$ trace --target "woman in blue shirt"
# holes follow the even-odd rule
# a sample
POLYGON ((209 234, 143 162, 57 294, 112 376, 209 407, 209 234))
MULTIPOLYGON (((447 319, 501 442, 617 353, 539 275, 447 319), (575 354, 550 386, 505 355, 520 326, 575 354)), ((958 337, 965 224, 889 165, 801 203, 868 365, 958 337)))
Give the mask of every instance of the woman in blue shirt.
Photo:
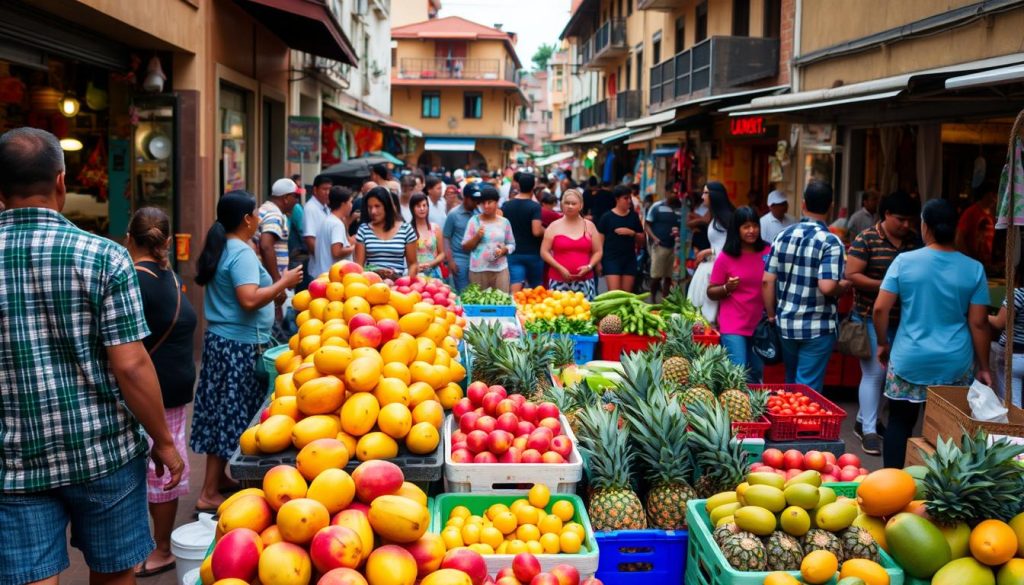
POLYGON ((193 451, 207 455, 204 483, 196 505, 197 510, 215 509, 224 499, 218 490, 230 482, 225 473, 225 466, 241 435, 257 412, 267 392, 267 381, 260 359, 271 339, 271 332, 274 322, 274 301, 302 281, 302 267, 286 270, 275 284, 249 243, 258 229, 259 221, 255 198, 245 191, 231 191, 218 200, 217 220, 208 232, 198 264, 196 283, 205 287, 204 308, 208 326, 205 334, 201 369, 194 403, 193 424, 190 445, 193 451))
POLYGON ((958 215, 946 200, 931 200, 922 210, 922 238, 927 247, 898 255, 887 271, 873 309, 873 319, 878 341, 877 355, 883 366, 888 365, 884 392, 890 401, 890 415, 883 446, 884 467, 903 467, 907 441, 911 436, 927 394, 927 387, 934 385, 969 386, 973 377, 991 387, 992 382, 989 370, 988 306, 990 301, 984 269, 980 263, 956 251, 954 244, 958 215), (887 343, 890 310, 900 302, 901 320, 891 351, 887 343))

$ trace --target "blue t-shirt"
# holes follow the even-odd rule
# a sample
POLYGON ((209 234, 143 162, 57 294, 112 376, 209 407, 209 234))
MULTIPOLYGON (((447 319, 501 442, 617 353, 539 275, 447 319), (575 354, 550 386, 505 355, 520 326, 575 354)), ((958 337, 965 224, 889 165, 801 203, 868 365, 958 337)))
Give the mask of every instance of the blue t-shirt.
POLYGON ((462 249, 462 243, 469 221, 474 215, 479 215, 478 210, 469 212, 461 205, 449 212, 443 227, 443 238, 448 241, 452 252, 452 256, 467 260, 471 254, 462 249))
POLYGON ((269 341, 274 321, 274 304, 270 303, 254 311, 247 311, 242 308, 237 298, 235 288, 252 283, 262 288, 272 285, 272 279, 260 262, 252 248, 238 239, 229 238, 213 279, 207 286, 204 301, 204 308, 209 331, 227 339, 243 343, 265 343, 269 341))
POLYGON ((909 382, 920 385, 948 384, 958 379, 970 369, 974 359, 974 354, 967 316, 970 305, 989 305, 990 298, 983 266, 978 262, 958 252, 946 252, 924 248, 898 255, 890 266, 882 282, 881 289, 899 296, 901 318, 890 356, 892 372, 909 382))

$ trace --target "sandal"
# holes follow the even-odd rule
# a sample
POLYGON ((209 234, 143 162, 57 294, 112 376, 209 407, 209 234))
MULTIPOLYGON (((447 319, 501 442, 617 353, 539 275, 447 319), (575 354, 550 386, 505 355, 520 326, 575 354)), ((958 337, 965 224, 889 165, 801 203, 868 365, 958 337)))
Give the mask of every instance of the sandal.
POLYGON ((141 578, 154 576, 176 569, 176 561, 171 561, 170 563, 154 568, 147 568, 144 560, 142 565, 134 574, 136 578, 141 578))

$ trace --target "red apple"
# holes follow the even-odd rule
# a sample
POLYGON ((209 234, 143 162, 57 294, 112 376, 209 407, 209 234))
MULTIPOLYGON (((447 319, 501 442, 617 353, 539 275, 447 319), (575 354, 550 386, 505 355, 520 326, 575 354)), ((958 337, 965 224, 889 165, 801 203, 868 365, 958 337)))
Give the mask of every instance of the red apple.
POLYGON ((468 449, 467 444, 465 440, 458 442, 453 442, 452 445, 452 450, 464 449, 468 449))
POLYGON ((764 451, 762 455, 762 461, 767 465, 776 468, 782 467, 784 459, 782 450, 770 448, 764 451))
POLYGON ((440 305, 447 306, 449 301, 446 295, 437 292, 432 294, 431 297, 435 303, 440 305))
POLYGON ((526 401, 525 395, 517 394, 508 395, 508 399, 512 400, 516 405, 517 409, 521 407, 526 401))
POLYGON ((826 463, 824 467, 821 471, 822 475, 830 475, 835 476, 838 472, 840 468, 833 464, 826 463))
POLYGON ((269 407, 262 409, 262 411, 260 417, 260 421, 261 423, 265 421, 270 415, 270 411, 269 407))
POLYGON ((453 444, 467 441, 466 440, 466 434, 462 431, 457 429, 452 432, 451 436, 451 440, 453 444))
POLYGON ((484 463, 498 463, 497 457, 492 453, 485 451, 475 454, 472 462, 477 464, 484 463))
POLYGON ((565 435, 557 435, 551 440, 550 445, 551 451, 556 452, 566 460, 568 460, 572 451, 572 441, 565 435))
POLYGON ((468 463, 472 462, 474 454, 467 449, 461 448, 463 449, 453 449, 451 456, 451 460, 456 463, 468 463))
POLYGON ((325 298, 326 294, 327 286, 330 282, 324 280, 316 279, 309 284, 308 288, 311 298, 325 298))
POLYGON ((467 397, 459 399, 452 408, 452 412, 456 419, 457 420, 461 421, 462 416, 467 413, 472 411, 474 407, 471 400, 467 397))
POLYGON ((859 475, 867 475, 870 473, 869 470, 863 467, 860 467, 859 470, 859 475))
POLYGON ((595 577, 590 577, 583 580, 580 585, 604 585, 603 582, 595 577))
POLYGON ((475 428, 484 432, 489 433, 496 429, 496 419, 489 415, 485 415, 478 418, 476 422, 475 428))
POLYGON ((428 296, 421 301, 422 302, 429 305, 434 305, 435 303, 432 297, 428 296))
POLYGON ((496 410, 498 404, 503 399, 497 392, 488 392, 483 398, 481 404, 487 414, 494 416, 498 414, 496 410))
POLYGON ((535 449, 529 448, 522 452, 522 456, 521 459, 522 463, 526 463, 535 464, 543 462, 541 453, 535 449))
POLYGON ((803 469, 803 454, 799 451, 795 449, 789 449, 784 454, 784 463, 782 467, 787 470, 796 469, 803 469))
POLYGON ((528 437, 524 435, 522 436, 517 436, 513 441, 513 447, 519 450, 521 454, 527 447, 528 437))
POLYGON ((378 329, 380 329, 382 335, 382 339, 384 343, 398 337, 401 332, 398 322, 392 319, 382 319, 377 324, 378 329))
POLYGON ((812 450, 805 454, 803 464, 805 469, 819 471, 819 472, 823 471, 827 463, 822 453, 821 452, 812 450))
POLYGON ((548 417, 558 419, 560 412, 557 406, 552 402, 541 402, 537 408, 537 415, 539 419, 550 418, 548 417))
POLYGON ((513 438, 512 434, 502 430, 494 430, 488 434, 487 443, 488 450, 496 456, 504 454, 512 445, 513 438))
POLYGON ((538 408, 536 404, 527 401, 520 405, 518 413, 521 419, 533 423, 537 422, 537 410, 538 408))
POLYGON ((514 578, 515 576, 514 570, 510 565, 499 570, 495 575, 496 580, 500 579, 506 576, 510 576, 514 578))
POLYGON ((485 581, 489 579, 486 562, 482 556, 477 552, 464 547, 460 547, 448 551, 445 555, 441 563, 441 568, 452 569, 456 569, 463 572, 471 578, 472 585, 483 585, 485 581))
POLYGON ((837 461, 837 465, 842 468, 848 466, 861 467, 861 462, 860 458, 856 455, 851 453, 846 453, 839 457, 837 461))
POLYGON ((522 463, 522 452, 523 450, 515 446, 512 446, 498 458, 499 463, 522 463))
POLYGON ((411 293, 412 289, 408 286, 397 286, 395 290, 400 293, 405 294, 411 293))
POLYGON ((531 580, 529 585, 560 585, 559 580, 555 576, 548 573, 540 573, 531 580))
POLYGON ((821 478, 822 483, 832 483, 837 482, 837 478, 834 475, 830 474, 823 474, 822 473, 821 478))
POLYGON ((567 564, 558 564, 548 572, 556 577, 560 585, 579 585, 580 577, 579 571, 571 565, 567 564))
POLYGON ((410 286, 411 282, 411 278, 408 276, 403 276, 395 279, 395 286, 410 286))
POLYGON ((480 405, 484 396, 488 391, 487 385, 479 381, 470 383, 467 389, 466 394, 475 407, 480 405))
POLYGON ((836 465, 837 461, 836 457, 834 453, 827 451, 823 451, 823 455, 826 459, 827 463, 834 465, 836 465))
POLYGON ((535 576, 541 572, 541 566, 539 561, 532 553, 518 553, 513 559, 512 564, 513 575, 522 582, 529 582, 535 576))
POLYGON ((516 435, 519 423, 518 417, 512 412, 506 412, 497 417, 496 428, 516 435))
POLYGON ((562 432, 560 421, 556 418, 552 417, 548 417, 541 420, 538 424, 539 427, 545 427, 551 430, 553 434, 558 434, 562 432))
POLYGON ((457 305, 454 310, 457 316, 463 316, 464 314, 464 309, 461 305, 457 305))
POLYGON ((542 429, 538 428, 528 437, 527 446, 530 449, 543 453, 547 452, 550 448, 552 437, 544 433, 538 432, 542 429))
POLYGON ((532 423, 524 420, 520 420, 517 425, 515 432, 516 436, 528 435, 533 432, 537 427, 532 423))
POLYGON ((488 388, 490 392, 496 392, 503 399, 508 397, 508 393, 506 388, 500 385, 492 385, 488 388))
POLYGON ((542 454, 542 459, 543 463, 550 464, 561 464, 566 462, 564 458, 561 455, 554 451, 547 451, 542 454))
POLYGON ((751 472, 774 472, 777 470, 772 467, 767 465, 759 464, 760 465, 755 465, 751 467, 751 472))
POLYGON ((508 413, 514 414, 517 410, 515 402, 510 399, 506 398, 499 401, 495 409, 498 416, 508 413))
POLYGON ((495 579, 494 585, 523 585, 519 580, 514 577, 515 576, 510 574, 499 578, 495 579))
POLYGON ((476 424, 481 416, 474 411, 471 411, 462 415, 459 420, 459 429, 463 432, 468 434, 470 432, 476 429, 476 424))
POLYGON ((478 454, 486 450, 488 433, 481 430, 475 430, 467 434, 467 446, 470 451, 475 454, 478 454))
POLYGON ((853 481, 860 473, 860 469, 851 465, 847 465, 841 469, 838 478, 840 481, 845 482, 853 481))
POLYGON ((367 325, 352 329, 349 339, 350 346, 354 349, 364 347, 378 348, 382 345, 383 337, 381 330, 376 325, 367 325))
POLYGON ((348 325, 351 331, 364 326, 372 326, 376 325, 375 319, 370 315, 363 313, 357 313, 348 321, 348 325))

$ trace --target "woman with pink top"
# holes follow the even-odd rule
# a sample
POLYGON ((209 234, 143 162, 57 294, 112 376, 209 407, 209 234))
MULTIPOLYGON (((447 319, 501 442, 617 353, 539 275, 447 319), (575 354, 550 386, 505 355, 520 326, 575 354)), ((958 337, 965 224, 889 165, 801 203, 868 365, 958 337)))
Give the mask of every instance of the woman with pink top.
POLYGON ((594 224, 581 216, 583 204, 582 194, 577 189, 569 189, 562 195, 562 211, 564 215, 561 219, 555 221, 546 229, 540 252, 542 258, 548 265, 548 289, 555 290, 581 292, 589 300, 596 296, 595 270, 602 258, 603 237, 594 224))
POLYGON ((727 228, 726 238, 722 253, 715 260, 709 279, 707 295, 710 299, 719 301, 718 321, 722 344, 733 362, 748 367, 748 383, 761 383, 763 365, 752 349, 752 336, 762 316, 764 305, 761 294, 761 286, 766 260, 770 252, 770 246, 761 239, 759 214, 751 207, 742 207, 735 210, 727 228))

